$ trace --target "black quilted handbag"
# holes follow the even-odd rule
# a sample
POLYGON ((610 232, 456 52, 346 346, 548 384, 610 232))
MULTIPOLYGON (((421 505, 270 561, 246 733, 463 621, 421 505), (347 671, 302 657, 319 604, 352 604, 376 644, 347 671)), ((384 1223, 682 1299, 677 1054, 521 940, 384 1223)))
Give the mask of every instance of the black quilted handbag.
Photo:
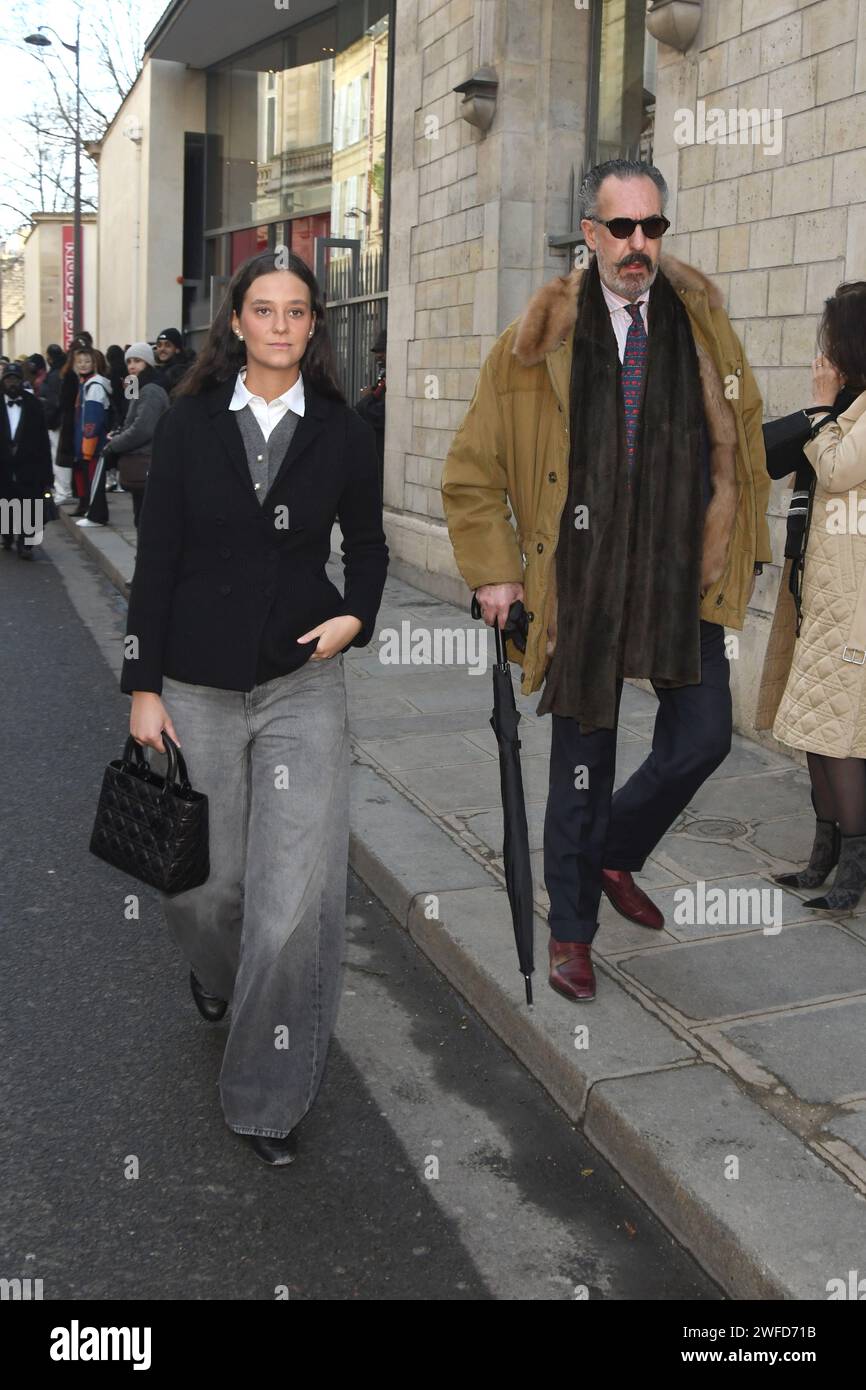
POLYGON ((110 762, 105 772, 89 848, 97 857, 170 896, 198 886, 209 877, 208 796, 192 790, 183 756, 174 741, 163 731, 162 736, 167 753, 168 767, 166 778, 152 771, 143 748, 130 735, 121 759, 110 762))

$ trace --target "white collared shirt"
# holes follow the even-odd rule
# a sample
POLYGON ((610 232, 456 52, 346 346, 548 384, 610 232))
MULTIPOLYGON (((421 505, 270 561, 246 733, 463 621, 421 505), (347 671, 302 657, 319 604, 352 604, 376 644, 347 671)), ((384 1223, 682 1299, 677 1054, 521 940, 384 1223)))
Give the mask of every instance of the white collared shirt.
MULTIPOLYGON (((628 331, 632 321, 632 317, 626 310, 626 306, 632 302, 616 294, 601 281, 601 288, 611 316, 611 323, 616 337, 620 363, 624 361, 625 350, 628 331)), ((648 304, 649 290, 638 302, 641 307, 641 314, 645 330, 647 326, 648 304)))
POLYGON ((22 407, 20 401, 14 401, 5 396, 11 438, 14 438, 18 429, 21 417, 21 413, 22 407))
POLYGON ((303 382, 303 375, 299 372, 298 381, 284 393, 269 403, 262 397, 251 393, 245 385, 246 367, 239 371, 229 410, 240 411, 249 404, 266 440, 288 410, 292 410, 296 415, 303 416, 305 412, 305 396, 303 382))

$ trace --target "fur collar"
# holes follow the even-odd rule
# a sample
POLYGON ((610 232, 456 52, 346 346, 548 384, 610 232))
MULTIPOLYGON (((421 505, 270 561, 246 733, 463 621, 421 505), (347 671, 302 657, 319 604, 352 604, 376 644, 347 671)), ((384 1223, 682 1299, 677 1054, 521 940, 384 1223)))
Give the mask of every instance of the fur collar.
MULTIPOLYGON (((577 292, 584 269, 573 269, 568 276, 559 276, 543 285, 532 295, 518 323, 511 352, 523 366, 532 366, 542 361, 547 353, 557 348, 573 329, 577 310, 577 292)), ((705 293, 710 309, 723 308, 723 297, 718 287, 700 270, 667 254, 661 254, 659 262, 660 268, 677 291, 686 290, 705 293)))

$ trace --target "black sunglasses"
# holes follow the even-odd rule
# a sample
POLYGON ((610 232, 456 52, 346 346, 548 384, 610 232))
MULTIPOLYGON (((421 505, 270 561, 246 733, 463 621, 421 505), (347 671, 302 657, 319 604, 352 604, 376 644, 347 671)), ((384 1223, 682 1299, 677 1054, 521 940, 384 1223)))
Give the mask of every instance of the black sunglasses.
POLYGON ((613 237, 618 240, 626 240, 633 234, 637 226, 641 227, 643 233, 648 239, 655 240, 664 235, 671 225, 668 219, 661 215, 656 215, 637 220, 623 217, 606 220, 594 216, 589 219, 607 227, 613 237))

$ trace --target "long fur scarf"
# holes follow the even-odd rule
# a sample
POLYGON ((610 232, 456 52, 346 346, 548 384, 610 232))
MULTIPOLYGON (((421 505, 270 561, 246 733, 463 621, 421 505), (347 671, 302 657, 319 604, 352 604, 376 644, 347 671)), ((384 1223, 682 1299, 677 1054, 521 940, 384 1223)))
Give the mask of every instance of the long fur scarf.
POLYGON ((645 677, 662 687, 695 684, 700 680, 700 605, 705 511, 710 495, 702 384, 696 348, 686 310, 660 268, 648 296, 648 350, 643 399, 630 478, 627 457, 621 371, 614 334, 595 259, 581 280, 574 333, 570 399, 571 429, 568 500, 563 512, 557 555, 558 626, 556 646, 539 709, 577 719, 585 729, 616 727, 616 678, 645 677))

